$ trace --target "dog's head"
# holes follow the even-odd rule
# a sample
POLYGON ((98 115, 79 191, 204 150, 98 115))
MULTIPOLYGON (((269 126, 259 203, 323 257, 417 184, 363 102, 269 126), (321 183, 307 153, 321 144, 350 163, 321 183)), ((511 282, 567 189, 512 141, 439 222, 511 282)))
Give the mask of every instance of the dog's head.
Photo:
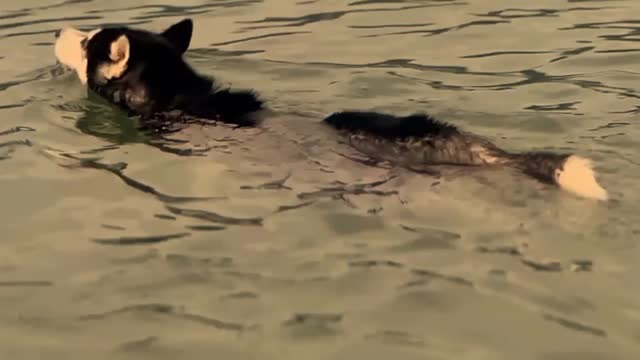
POLYGON ((193 25, 191 19, 185 19, 173 25, 161 33, 156 33, 124 27, 100 28, 87 32, 81 31, 74 28, 65 28, 56 33, 55 56, 59 62, 74 70, 83 84, 102 84, 108 81, 122 77, 130 69, 143 59, 152 56, 160 56, 163 60, 180 59, 189 46, 193 29, 193 25), (149 50, 153 51, 141 57, 139 53, 149 50))
POLYGON ((86 32, 71 28, 62 29, 57 35, 55 46, 55 55, 59 62, 75 70, 81 82, 89 88, 109 101, 137 114, 149 116, 162 112, 178 110, 192 116, 234 122, 246 115, 262 109, 262 102, 252 92, 244 91, 234 92, 217 88, 212 78, 199 75, 182 57, 190 45, 193 27, 191 19, 184 19, 159 33, 125 27, 110 27, 86 32))
POLYGON ((75 70, 81 82, 113 103, 136 113, 146 115, 161 111, 184 107, 199 96, 204 96, 211 91, 212 81, 197 74, 182 57, 190 44, 193 28, 191 19, 184 19, 160 33, 126 27, 109 27, 85 32, 71 28, 62 29, 57 35, 55 46, 55 53, 59 62, 75 70))

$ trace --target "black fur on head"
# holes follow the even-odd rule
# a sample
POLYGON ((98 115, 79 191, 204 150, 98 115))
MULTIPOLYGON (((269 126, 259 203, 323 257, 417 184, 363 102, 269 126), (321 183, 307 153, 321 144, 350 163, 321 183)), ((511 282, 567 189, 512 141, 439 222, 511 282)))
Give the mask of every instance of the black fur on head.
POLYGON ((182 58, 189 46, 193 29, 192 20, 186 19, 173 25, 161 33, 157 33, 124 27, 115 27, 102 29, 86 40, 84 46, 87 59, 87 83, 89 88, 114 103, 144 118, 152 117, 158 113, 177 112, 190 116, 241 124, 245 123, 251 114, 262 109, 263 104, 252 91, 233 91, 217 88, 213 78, 201 76, 182 58))

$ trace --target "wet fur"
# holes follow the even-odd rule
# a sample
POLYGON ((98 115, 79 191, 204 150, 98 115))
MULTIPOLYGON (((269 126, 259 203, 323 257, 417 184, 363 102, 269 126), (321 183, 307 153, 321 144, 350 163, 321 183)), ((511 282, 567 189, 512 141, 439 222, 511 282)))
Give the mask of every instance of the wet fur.
MULTIPOLYGON (((56 57, 70 67, 86 65, 86 81, 89 89, 136 115, 140 115, 144 124, 181 122, 186 116, 241 125, 253 126, 260 117, 255 115, 265 109, 264 104, 253 91, 220 89, 213 78, 200 75, 183 60, 183 53, 188 49, 193 29, 192 21, 188 19, 175 24, 160 34, 124 27, 107 28, 93 33, 82 42, 84 60, 66 57, 62 39, 56 43, 56 57)), ((559 186, 578 195, 605 200, 607 195, 597 182, 588 160, 574 155, 543 152, 511 153, 501 149, 486 139, 460 130, 451 124, 439 121, 426 114, 415 114, 403 117, 375 112, 345 111, 332 114, 322 121, 343 136, 352 147, 371 158, 410 168, 419 168, 431 165, 449 165, 483 167, 492 166, 510 166, 538 180, 559 186)), ((83 69, 76 69, 82 81, 83 69)), ((77 34, 70 32, 73 41, 78 38, 77 34)))

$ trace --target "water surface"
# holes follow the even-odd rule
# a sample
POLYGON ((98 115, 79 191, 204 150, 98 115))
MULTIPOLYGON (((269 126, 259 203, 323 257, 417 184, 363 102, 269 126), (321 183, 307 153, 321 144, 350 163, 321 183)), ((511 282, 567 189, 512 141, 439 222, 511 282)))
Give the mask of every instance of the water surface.
POLYGON ((640 351, 640 291, 637 286, 640 227, 638 116, 640 112, 640 5, 637 1, 379 0, 324 1, 234 0, 169 2, 72 0, 53 2, 27 0, 0 4, 0 178, 2 238, 0 249, 0 353, 2 359, 372 359, 636 359, 640 351), (74 76, 55 65, 52 46, 54 30, 66 25, 88 28, 119 23, 160 30, 188 15, 195 20, 195 34, 187 58, 199 71, 216 76, 223 84, 257 89, 277 114, 265 130, 192 127, 158 144, 137 132, 131 120, 86 93, 74 76), (577 198, 508 171, 449 174, 441 178, 365 164, 317 123, 325 114, 342 109, 378 110, 404 114, 422 110, 489 138, 507 149, 573 151, 592 158, 612 201, 600 203, 577 198))

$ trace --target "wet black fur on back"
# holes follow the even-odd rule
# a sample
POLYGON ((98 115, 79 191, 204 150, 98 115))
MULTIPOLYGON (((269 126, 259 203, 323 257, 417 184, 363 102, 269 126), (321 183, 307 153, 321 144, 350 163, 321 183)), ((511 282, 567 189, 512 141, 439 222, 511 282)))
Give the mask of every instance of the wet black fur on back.
POLYGON ((402 139, 412 137, 429 137, 436 136, 447 137, 459 133, 455 126, 435 119, 427 114, 414 114, 407 116, 401 117, 383 113, 358 111, 345 111, 333 113, 323 121, 336 129, 351 132, 361 132, 391 140, 396 139, 402 139))
POLYGON ((88 62, 87 67, 88 85, 90 89, 134 114, 141 115, 143 119, 151 118, 158 113, 168 112, 239 124, 245 124, 250 121, 247 115, 263 109, 263 103, 254 92, 246 90, 236 91, 218 88, 213 78, 200 75, 183 60, 183 53, 187 50, 191 38, 192 26, 191 20, 187 19, 176 24, 160 34, 123 27, 107 28, 100 31, 86 44, 88 62), (125 34, 130 42, 130 55, 127 69, 123 75, 116 79, 107 80, 100 74, 99 67, 109 62, 109 51, 111 43, 125 34))

